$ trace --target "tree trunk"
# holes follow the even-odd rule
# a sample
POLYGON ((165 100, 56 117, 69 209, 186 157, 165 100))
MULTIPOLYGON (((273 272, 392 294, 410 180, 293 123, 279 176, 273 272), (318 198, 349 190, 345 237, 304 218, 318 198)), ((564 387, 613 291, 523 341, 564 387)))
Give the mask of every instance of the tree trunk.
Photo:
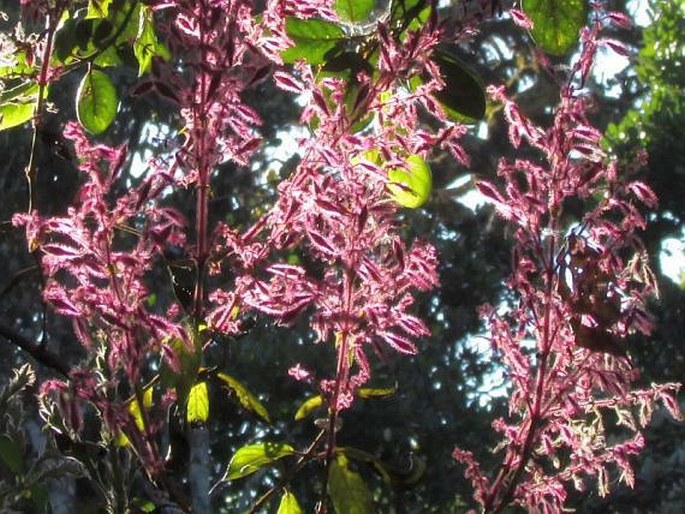
POLYGON ((209 493, 210 487, 210 466, 209 459, 210 455, 209 436, 209 431, 202 425, 189 428, 191 455, 189 477, 190 481, 193 512, 195 514, 210 514, 210 509, 209 493))

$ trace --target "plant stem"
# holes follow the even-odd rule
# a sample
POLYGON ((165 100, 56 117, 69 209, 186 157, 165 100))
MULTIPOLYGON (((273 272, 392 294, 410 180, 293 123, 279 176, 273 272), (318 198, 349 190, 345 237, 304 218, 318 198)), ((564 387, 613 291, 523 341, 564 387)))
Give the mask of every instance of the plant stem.
POLYGON ((246 514, 254 514, 265 504, 271 499, 273 495, 284 488, 286 484, 290 482, 303 466, 307 464, 316 449, 326 434, 326 430, 321 430, 317 436, 311 444, 300 457, 286 476, 277 485, 272 487, 257 500, 246 514))
POLYGON ((45 93, 48 83, 48 76, 53 47, 54 36, 64 8, 60 1, 55 7, 54 10, 46 15, 47 37, 42 57, 38 85, 38 93, 33 121, 33 129, 31 146, 29 158, 25 173, 27 180, 29 192, 28 207, 27 212, 32 212, 35 207, 37 199, 36 180, 36 158, 38 134, 41 128, 45 93))
POLYGON ((545 286, 544 315, 536 376, 535 395, 532 407, 529 410, 529 419, 524 443, 520 450, 518 463, 513 472, 508 464, 504 465, 497 478, 490 488, 489 495, 484 505, 483 512, 491 514, 499 514, 510 504, 515 495, 516 488, 530 460, 534 445, 537 439, 539 427, 544 418, 543 413, 543 397, 546 389, 549 359, 553 340, 551 323, 553 294, 555 287, 555 252, 556 242, 555 231, 556 221, 552 215, 549 225, 548 230, 552 235, 549 240, 549 250, 545 252, 544 243, 540 238, 535 238, 544 268, 545 286), (498 492, 501 487, 505 487, 504 493, 499 496, 498 492))

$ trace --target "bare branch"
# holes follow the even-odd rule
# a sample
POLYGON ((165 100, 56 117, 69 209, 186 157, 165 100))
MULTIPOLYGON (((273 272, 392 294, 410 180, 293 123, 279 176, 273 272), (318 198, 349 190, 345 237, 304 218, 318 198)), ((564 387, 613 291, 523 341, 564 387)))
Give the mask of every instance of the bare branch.
POLYGON ((65 377, 69 377, 69 366, 57 355, 49 351, 42 345, 35 343, 29 339, 22 335, 12 328, 0 322, 0 336, 23 350, 35 359, 39 363, 57 372, 65 377))

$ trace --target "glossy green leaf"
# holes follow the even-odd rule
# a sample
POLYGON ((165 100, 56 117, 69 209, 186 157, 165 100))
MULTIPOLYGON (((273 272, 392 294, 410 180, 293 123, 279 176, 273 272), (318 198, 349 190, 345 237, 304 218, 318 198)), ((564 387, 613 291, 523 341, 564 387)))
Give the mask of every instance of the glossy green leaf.
POLYGON ((21 449, 16 442, 6 435, 0 435, 0 460, 10 472, 16 475, 22 471, 23 467, 23 457, 21 449))
POLYGON ((286 490, 281 498, 277 514, 301 514, 302 510, 300 505, 295 496, 292 492, 286 490))
POLYGON ((444 46, 435 51, 432 57, 433 61, 438 65, 445 87, 432 95, 440 102, 448 117, 455 121, 466 123, 472 123, 482 119, 485 113, 486 105, 485 92, 480 81, 471 70, 457 58, 452 47, 444 46))
POLYGON ((271 422, 268 412, 264 406, 253 393, 252 393, 239 381, 233 377, 227 374, 219 372, 215 375, 221 382, 223 386, 231 391, 235 396, 241 407, 255 414, 268 423, 271 422))
POLYGON ((86 18, 90 19, 107 18, 109 14, 109 11, 112 0, 89 0, 87 13, 86 18))
MULTIPOLYGON (((144 422, 139 404, 137 400, 134 398, 129 401, 129 407, 128 409, 130 413, 134 418, 137 428, 142 432, 144 429, 144 422)), ((143 404, 145 409, 148 410, 152 406, 153 394, 153 385, 144 389, 143 394, 143 404)))
POLYGON ((368 487, 361 476, 349 468, 349 463, 347 459, 344 455, 338 455, 329 468, 328 481, 328 491, 336 513, 339 514, 374 514, 375 510, 372 497, 368 487))
POLYGON ((138 75, 141 76, 145 73, 150 70, 153 57, 158 57, 167 60, 170 58, 170 52, 166 47, 158 41, 154 26, 153 13, 149 6, 141 5, 139 15, 139 29, 133 45, 133 50, 136 58, 139 64, 139 70, 138 75))
POLYGON ((288 444, 282 443, 265 442, 252 445, 245 446, 237 450, 230 462, 224 478, 226 480, 231 480, 241 478, 249 475, 264 467, 269 465, 281 458, 294 454, 295 452, 294 448, 288 444))
POLYGON ((186 415, 186 419, 188 423, 203 423, 207 421, 209 416, 209 395, 207 382, 203 381, 197 383, 192 386, 188 395, 186 415))
POLYGON ((359 22, 367 20, 373 11, 375 4, 375 0, 336 0, 335 5, 335 9, 341 20, 353 22, 359 22))
POLYGON ((531 34, 537 45, 546 52, 553 55, 563 55, 569 52, 579 40, 579 31, 587 22, 587 0, 522 0, 522 8, 534 25, 531 34))
POLYGON ((108 75, 98 70, 92 70, 84 76, 78 89, 77 98, 77 113, 79 122, 89 133, 99 134, 105 131, 114 120, 117 112, 118 100, 115 87, 108 75))
POLYGON ((345 34, 342 28, 334 23, 318 19, 298 19, 290 16, 286 21, 286 32, 289 38, 294 42, 294 46, 281 53, 282 60, 287 63, 292 63, 299 59, 303 59, 312 65, 323 64, 326 60, 326 54, 335 48, 337 44, 345 39, 345 34))
POLYGON ((318 408, 323 404, 323 397, 320 395, 316 395, 309 398, 304 402, 300 406, 295 414, 294 419, 297 421, 301 420, 307 417, 318 408))
POLYGON ((388 179, 387 188, 393 200, 403 207, 412 208, 417 208, 422 206, 429 198, 432 191, 432 175, 429 167, 425 160, 418 155, 410 155, 407 159, 406 168, 401 168, 391 169, 388 173, 388 179))

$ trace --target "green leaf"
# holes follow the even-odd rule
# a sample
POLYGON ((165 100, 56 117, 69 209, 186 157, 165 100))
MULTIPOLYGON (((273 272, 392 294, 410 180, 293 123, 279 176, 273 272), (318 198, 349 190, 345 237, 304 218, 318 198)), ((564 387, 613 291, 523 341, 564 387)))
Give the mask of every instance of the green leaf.
POLYGON ((159 57, 167 61, 171 56, 169 50, 162 44, 158 41, 154 26, 153 14, 150 7, 143 5, 140 8, 138 31, 133 46, 134 53, 139 65, 139 70, 138 75, 141 76, 145 73, 150 70, 153 57, 159 57))
POLYGON ((83 59, 89 59, 107 40, 107 36, 114 32, 114 26, 108 19, 96 17, 86 18, 78 17, 64 19, 55 37, 55 49, 54 54, 59 64, 71 64, 83 59))
POLYGON ((20 447, 16 442, 6 435, 2 435, 0 438, 0 458, 8 470, 15 475, 19 474, 22 470, 24 465, 22 452, 20 447))
POLYGON ((35 108, 35 104, 33 102, 21 103, 10 102, 0 106, 0 131, 8 129, 22 124, 30 120, 33 116, 35 108))
POLYGON ((224 478, 226 480, 233 480, 247 476, 257 471, 263 467, 271 464, 277 460, 295 453, 294 448, 286 443, 265 442, 252 445, 245 446, 237 450, 230 462, 224 478))
MULTIPOLYGON (((31 82, 27 82, 15 87, 4 91, 0 95, 0 131, 18 126, 32 119, 35 111, 39 88, 37 84, 31 82)), ((44 94, 47 96, 47 87, 44 94)))
POLYGON ((335 9, 341 20, 352 22, 359 22, 367 20, 373 11, 375 4, 375 0, 336 0, 335 5, 335 9))
MULTIPOLYGON (((348 116, 355 121, 349 131, 353 133, 359 132, 368 126, 373 121, 374 116, 366 107, 368 98, 369 88, 360 85, 357 79, 358 74, 362 72, 370 76, 375 72, 369 61, 357 52, 342 50, 336 47, 325 54, 326 63, 318 69, 317 80, 326 77, 340 77, 346 82, 344 101, 348 116)), ((329 105, 335 104, 325 92, 324 97, 329 105)))
MULTIPOLYGON (((183 340, 176 338, 169 338, 164 340, 164 344, 169 347, 178 358, 180 369, 173 369, 167 364, 166 360, 162 360, 160 368, 160 378, 162 385, 166 388, 173 388, 176 392, 176 400, 179 405, 185 405, 191 386, 197 382, 200 365, 202 349, 202 344, 200 338, 196 338, 194 345, 190 347, 183 340)), ((192 328, 188 328, 192 333, 192 328)))
POLYGON ((369 453, 353 447, 339 447, 335 450, 340 454, 344 455, 349 458, 354 460, 372 465, 381 476, 386 483, 391 483, 392 481, 391 473, 385 464, 380 459, 369 453))
POLYGON ((391 20, 396 21, 402 19, 409 21, 414 18, 417 14, 425 8, 428 3, 428 0, 392 0, 391 9, 391 20))
POLYGON ((84 51, 88 49, 94 30, 98 20, 80 18, 74 20, 75 24, 73 28, 75 43, 77 47, 84 51))
POLYGON ((294 419, 297 421, 301 420, 309 416, 309 415, 323 404, 323 397, 320 395, 316 395, 309 398, 304 402, 300 406, 295 414, 294 419))
POLYGON ((415 455, 410 454, 410 464, 406 470, 402 470, 392 467, 381 460, 374 455, 354 447, 338 447, 336 451, 353 460, 366 463, 372 465, 386 483, 391 483, 397 486, 408 487, 414 485, 424 476, 426 468, 426 464, 425 460, 415 455))
POLYGON ((102 45, 106 45, 108 41, 114 34, 114 26, 109 20, 105 19, 98 22, 94 27, 92 38, 92 43, 98 48, 102 45))
POLYGON ((24 51, 15 51, 12 55, 3 56, 3 66, 0 66, 0 79, 26 76, 33 72, 34 66, 28 64, 27 59, 27 53, 24 51))
POLYGON ((432 191, 432 175, 429 167, 425 160, 418 155, 410 155, 407 159, 406 168, 401 168, 391 169, 388 173, 388 179, 387 188, 393 200, 403 207, 410 208, 417 208, 422 206, 429 198, 432 191))
POLYGON ((186 417, 187 423, 206 422, 209 416, 209 396, 207 382, 203 381, 192 386, 188 395, 186 417))
POLYGON ((72 18, 68 18, 61 23, 54 37, 54 50, 53 54, 60 63, 67 63, 73 60, 71 58, 77 47, 75 33, 76 35, 76 26, 79 20, 72 18))
POLYGON ((372 123, 374 115, 364 108, 368 95, 369 89, 366 87, 359 87, 355 78, 351 76, 346 85, 346 92, 344 100, 348 116, 355 121, 350 128, 350 133, 356 133, 362 131, 372 123))
POLYGON ((26 81, 12 88, 0 90, 0 105, 9 102, 20 102, 32 98, 37 97, 38 85, 31 81, 26 81))
MULTIPOLYGON (((128 50, 134 60, 131 44, 136 41, 139 31, 147 28, 141 22, 142 15, 140 2, 131 2, 127 1, 115 8, 107 8, 107 16, 100 16, 96 8, 92 6, 92 12, 83 16, 83 10, 77 11, 73 18, 66 17, 60 26, 55 38, 55 50, 53 54, 57 64, 69 64, 85 60, 90 60, 99 67, 118 66, 124 63, 119 54, 128 50)), ((98 5, 103 6, 107 0, 99 0, 98 5)))
POLYGON ((326 60, 326 54, 335 48, 338 43, 345 40, 344 30, 338 24, 318 19, 307 19, 303 20, 288 16, 285 23, 287 36, 294 41, 294 46, 281 53, 281 57, 285 63, 292 63, 299 59, 303 59, 312 65, 323 64, 326 60))
POLYGON ((86 16, 87 19, 92 19, 107 18, 109 14, 110 5, 112 2, 112 0, 89 0, 88 8, 86 16))
POLYGON ((186 313, 190 313, 193 307, 194 293, 197 277, 197 268, 195 263, 185 251, 168 250, 163 254, 173 289, 174 294, 179 303, 186 313))
MULTIPOLYGON (((145 425, 141 409, 138 401, 135 396, 128 401, 128 411, 134 419, 136 427, 140 432, 144 432, 145 425)), ((153 397, 154 383, 143 390, 143 405, 145 410, 148 411, 152 405, 153 397)), ((122 447, 130 445, 130 441, 126 435, 120 432, 117 444, 122 447)))
POLYGON ((98 25, 93 35, 93 40, 89 48, 93 47, 93 53, 98 48, 103 47, 105 50, 98 54, 92 62, 101 68, 106 68, 116 66, 121 66, 124 62, 120 57, 116 46, 109 44, 108 38, 112 36, 113 26, 108 20, 104 20, 98 25))
POLYGON ((361 475, 349 469, 348 459, 343 455, 338 455, 329 468, 328 483, 328 491, 336 513, 339 514, 374 514, 375 510, 371 494, 361 475))
MULTIPOLYGON (((133 416, 135 420, 137 428, 142 432, 144 429, 144 423, 140 408, 138 401, 135 398, 129 401, 129 411, 133 416)), ((148 387, 143 390, 143 405, 145 410, 149 410, 152 405, 153 395, 153 385, 148 387)))
POLYGON ((356 80, 357 74, 362 71, 369 75, 373 73, 373 69, 369 62, 357 52, 343 51, 332 55, 330 53, 326 56, 327 60, 319 73, 316 77, 331 76, 337 76, 347 79, 356 80))
POLYGON ((393 0, 391 7, 391 20, 396 23, 401 22, 403 29, 416 30, 422 26, 429 18, 431 10, 431 4, 426 0, 393 0))
POLYGON ((448 117, 458 122, 469 123, 475 122, 484 117, 486 106, 486 102, 484 90, 480 81, 470 69, 457 58, 451 46, 445 45, 437 49, 432 56, 433 61, 438 65, 442 79, 445 83, 445 87, 432 95, 440 102, 448 117))
POLYGON ((115 11, 113 22, 117 28, 125 24, 122 32, 117 39, 117 45, 128 43, 136 38, 140 27, 141 12, 140 11, 143 6, 143 3, 136 0, 128 0, 123 4, 125 5, 115 11))
POLYGON ((579 40, 579 31, 587 23, 587 0, 522 0, 522 8, 534 25, 531 34, 537 45, 546 52, 553 55, 563 55, 569 52, 579 40))
POLYGON ((356 393, 358 397, 366 399, 372 399, 370 398, 381 399, 386 398, 396 393, 397 389, 396 383, 393 387, 385 388, 362 388, 358 389, 356 393))
POLYGON ((280 502, 277 514, 301 514, 302 510, 295 496, 289 490, 285 490, 280 502))
POLYGON ((114 85, 109 77, 104 73, 98 70, 92 70, 84 76, 78 89, 77 98, 77 113, 79 122, 89 133, 99 134, 105 131, 113 121, 117 113, 118 99, 114 85))
POLYGON ((243 408, 255 414, 268 423, 271 422, 268 412, 264 406, 253 393, 252 393, 239 381, 233 377, 227 374, 219 372, 215 375, 222 383, 222 385, 234 393, 235 397, 243 408))
POLYGON ((157 507, 151 502, 142 498, 134 498, 132 502, 136 509, 137 509, 142 513, 146 513, 146 514, 155 512, 157 507))

